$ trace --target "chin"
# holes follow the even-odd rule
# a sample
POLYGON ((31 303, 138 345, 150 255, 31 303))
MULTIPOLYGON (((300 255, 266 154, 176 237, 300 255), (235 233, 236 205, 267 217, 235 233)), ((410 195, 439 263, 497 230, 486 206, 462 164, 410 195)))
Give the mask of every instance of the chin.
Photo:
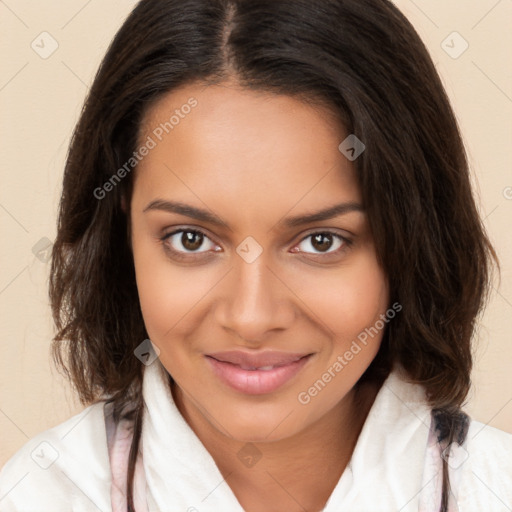
POLYGON ((224 410, 222 416, 218 415, 219 421, 233 439, 243 442, 271 442, 290 437, 299 432, 302 424, 298 419, 293 407, 287 407, 282 403, 270 405, 258 407, 254 403, 244 407, 240 406, 230 410, 224 410))

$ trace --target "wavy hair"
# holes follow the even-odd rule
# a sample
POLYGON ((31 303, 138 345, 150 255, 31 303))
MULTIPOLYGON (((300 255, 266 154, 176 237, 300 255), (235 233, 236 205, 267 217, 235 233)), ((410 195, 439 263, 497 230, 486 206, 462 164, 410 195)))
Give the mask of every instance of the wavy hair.
MULTIPOLYGON (((325 105, 366 145, 366 150, 354 163, 378 258, 390 282, 390 301, 404 305, 401 314, 387 326, 379 353, 361 380, 386 377, 394 363, 400 363, 413 381, 425 387, 441 440, 463 442, 468 419, 461 411, 469 389, 472 360, 471 342, 478 317, 489 294, 492 262, 498 260, 485 232, 472 191, 466 155, 457 122, 433 62, 415 29, 389 0, 143 0, 138 3, 115 36, 99 68, 74 131, 66 161, 56 237, 51 261, 50 298, 57 331, 51 348, 55 360, 73 384, 83 405, 103 400, 114 403, 114 418, 132 417, 134 430, 127 478, 128 510, 133 510, 133 479, 143 418, 142 366, 132 352, 147 336, 140 308, 129 240, 129 219, 122 206, 132 194, 133 172, 100 201, 94 192, 131 158, 137 147, 141 119, 156 100, 178 87, 191 83, 217 84, 233 78, 246 88, 291 96, 325 105)), ((441 511, 447 511, 449 485, 445 460, 441 511)))

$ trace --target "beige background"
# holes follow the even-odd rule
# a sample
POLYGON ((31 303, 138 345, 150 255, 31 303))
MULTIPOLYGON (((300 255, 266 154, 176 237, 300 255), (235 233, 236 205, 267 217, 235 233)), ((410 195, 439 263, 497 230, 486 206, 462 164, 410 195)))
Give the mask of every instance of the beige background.
MULTIPOLYGON (((49 347, 52 331, 47 295, 48 264, 39 250, 55 238, 55 221, 65 156, 73 126, 77 120, 85 94, 110 40, 136 2, 132 0, 76 0, 58 1, 0 0, 0 22, 2 67, 0 77, 0 126, 2 186, 0 190, 1 267, 0 278, 0 466, 33 435, 63 421, 81 410, 69 387, 50 362, 49 347), (58 49, 45 60, 31 46, 41 52, 51 50, 52 38, 58 43, 58 49)), ((476 366, 473 376, 474 386, 467 409, 476 419, 512 433, 512 345, 508 321, 512 315, 512 238, 510 227, 512 216, 512 69, 510 65, 512 0, 401 0, 396 2, 416 28, 430 50, 454 105, 465 139, 479 192, 482 216, 499 253, 503 269, 501 286, 495 290, 479 330, 476 366), (466 51, 454 59, 465 47, 465 40, 469 46, 466 51)))

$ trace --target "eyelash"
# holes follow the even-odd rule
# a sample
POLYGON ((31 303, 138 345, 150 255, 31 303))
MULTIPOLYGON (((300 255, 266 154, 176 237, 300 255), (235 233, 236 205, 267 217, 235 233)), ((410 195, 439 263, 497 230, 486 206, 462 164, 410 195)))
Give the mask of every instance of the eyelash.
MULTIPOLYGON (((195 252, 185 252, 172 249, 166 240, 179 233, 192 233, 200 235, 214 243, 207 234, 201 230, 194 228, 180 228, 164 235, 160 239, 164 246, 164 250, 172 255, 172 257, 183 260, 192 260, 201 257, 209 251, 195 252)), ((302 251, 294 251, 300 254, 312 254, 316 257, 322 258, 340 254, 351 247, 353 241, 348 238, 343 236, 336 232, 328 230, 320 230, 309 233, 303 237, 295 247, 308 239, 320 234, 329 235, 340 240, 343 244, 336 250, 331 252, 321 253, 309 253, 302 251)))

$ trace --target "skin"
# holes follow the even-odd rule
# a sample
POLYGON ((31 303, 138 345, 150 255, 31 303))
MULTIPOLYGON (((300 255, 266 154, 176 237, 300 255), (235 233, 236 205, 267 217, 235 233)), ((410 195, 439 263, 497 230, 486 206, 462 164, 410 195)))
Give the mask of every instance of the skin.
POLYGON ((286 217, 315 212, 340 203, 362 203, 353 165, 337 148, 348 134, 330 111, 287 96, 246 90, 232 82, 214 86, 188 85, 167 94, 148 110, 141 125, 140 140, 144 142, 157 126, 194 96, 198 103, 138 164, 130 207, 132 247, 141 306, 148 334, 160 351, 161 362, 173 378, 172 394, 181 413, 209 452, 246 512, 317 511, 325 505, 350 458, 361 429, 378 389, 363 386, 358 394, 353 387, 378 352, 382 333, 375 337, 307 404, 299 403, 298 394, 308 390, 347 350, 365 328, 372 326, 388 308, 389 292, 387 279, 378 263, 365 211, 352 211, 333 218, 291 228, 278 224, 286 217), (268 349, 314 355, 299 373, 276 391, 263 395, 246 395, 225 385, 212 372, 203 354, 234 349, 259 351, 268 349), (218 226, 175 213, 145 208, 155 200, 178 201, 213 212, 230 227, 218 226), (262 247, 262 253, 250 264, 235 251, 249 235, 262 247), (249 441, 261 452, 262 458, 250 469, 236 455, 249 441), (205 236, 184 247, 182 233, 162 241, 162 237, 178 228, 202 230, 205 236), (351 241, 350 245, 333 235, 321 246, 309 235, 328 230, 351 241), (169 247, 185 256, 181 260, 171 254, 169 247))

